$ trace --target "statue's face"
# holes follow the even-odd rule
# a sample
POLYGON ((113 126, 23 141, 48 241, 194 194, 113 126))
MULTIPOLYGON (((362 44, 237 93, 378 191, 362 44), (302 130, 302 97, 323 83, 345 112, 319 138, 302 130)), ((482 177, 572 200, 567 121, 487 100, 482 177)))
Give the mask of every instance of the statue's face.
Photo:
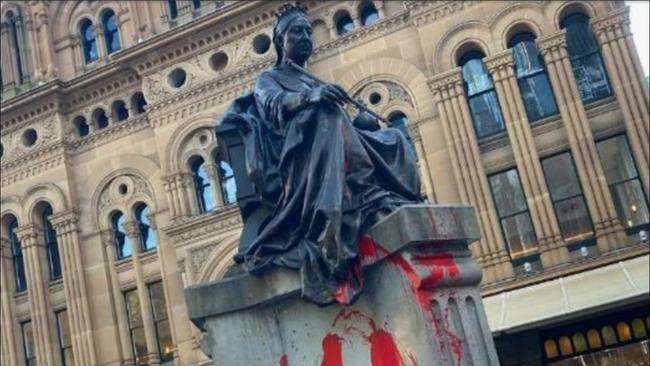
POLYGON ((306 61, 311 54, 313 46, 312 37, 312 28, 310 23, 307 19, 300 17, 292 22, 292 23, 284 34, 283 39, 283 47, 285 56, 289 58, 293 61, 299 63, 306 61))

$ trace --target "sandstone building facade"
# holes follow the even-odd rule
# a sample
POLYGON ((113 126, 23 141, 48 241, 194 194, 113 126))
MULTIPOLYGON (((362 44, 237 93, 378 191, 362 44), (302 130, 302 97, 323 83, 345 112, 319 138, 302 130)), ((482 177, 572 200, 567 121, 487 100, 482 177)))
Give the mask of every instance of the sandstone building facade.
MULTIPOLYGON (((257 73, 273 65, 272 24, 281 2, 204 0, 137 1, 5 1, 1 3, 1 302, 1 365, 203 365, 210 361, 199 349, 200 335, 187 318, 182 288, 221 277, 232 263, 241 223, 237 209, 233 171, 219 154, 213 126, 233 98, 249 90, 257 73)), ((417 152, 424 193, 431 203, 464 203, 476 206, 483 237, 471 249, 484 270, 483 293, 490 323, 503 365, 641 364, 648 351, 648 195, 650 191, 648 90, 629 28, 629 10, 618 1, 363 1, 306 1, 314 26, 315 50, 308 68, 323 78, 338 83, 410 135, 417 152)))

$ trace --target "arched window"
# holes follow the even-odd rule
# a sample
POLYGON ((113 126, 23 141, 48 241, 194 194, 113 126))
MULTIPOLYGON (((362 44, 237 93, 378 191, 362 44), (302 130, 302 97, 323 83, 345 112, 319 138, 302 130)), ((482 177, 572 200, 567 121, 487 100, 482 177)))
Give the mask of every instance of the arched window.
POLYGON ((595 329, 591 329, 587 332, 587 336, 589 347, 592 349, 597 349, 602 347, 602 343, 601 338, 599 332, 595 329))
POLYGON ((552 359, 550 358, 555 358, 559 356, 559 353, 557 345, 555 341, 551 339, 544 341, 544 347, 546 355, 547 358, 552 359))
POLYGON ((195 190, 200 213, 206 212, 214 208, 214 197, 211 188, 210 181, 204 160, 198 156, 191 162, 191 170, 193 174, 195 190))
POLYGON ((56 233, 50 221, 50 217, 53 212, 51 206, 47 205, 43 210, 41 218, 42 218, 44 238, 47 249, 49 266, 50 280, 56 280, 62 277, 61 267, 58 244, 57 240, 56 233))
POLYGON ((377 10, 374 4, 370 0, 369 2, 364 3, 360 9, 360 15, 361 21, 364 26, 373 24, 379 21, 379 15, 377 10))
POLYGON ((18 228, 18 222, 16 218, 11 215, 8 220, 8 231, 11 250, 15 284, 17 292, 25 291, 27 288, 27 284, 25 274, 24 262, 21 243, 16 233, 16 229, 18 228))
POLYGON ((122 100, 118 100, 114 102, 112 106, 112 110, 113 118, 118 121, 123 121, 129 118, 129 112, 126 106, 125 102, 121 101, 122 100))
POLYGON ((6 21, 9 27, 9 40, 12 59, 11 61, 14 65, 14 79, 16 84, 21 84, 25 82, 26 73, 25 71, 24 40, 23 26, 21 17, 10 10, 5 14, 6 21))
POLYGON ((132 96, 131 101, 131 109, 136 115, 145 112, 145 107, 147 103, 142 92, 137 92, 132 96))
POLYGON ((112 228, 114 231, 114 238, 116 247, 117 255, 117 259, 123 259, 132 256, 132 249, 127 235, 124 226, 126 219, 122 212, 117 211, 113 214, 111 218, 112 228))
POLYGON ((89 128, 88 124, 86 120, 83 116, 79 116, 74 119, 73 123, 75 127, 79 137, 83 137, 88 135, 89 133, 89 128))
POLYGON ((338 35, 342 35, 353 31, 355 27, 352 19, 349 14, 345 11, 340 11, 335 17, 335 22, 338 35))
POLYGON ((195 10, 200 8, 201 6, 201 0, 192 0, 192 5, 195 10))
POLYGON ((102 22, 104 31, 104 35, 106 44, 107 54, 110 54, 114 52, 119 50, 121 47, 119 34, 119 30, 117 22, 117 17, 114 11, 109 9, 110 10, 105 11, 102 17, 102 22))
POLYGON ((86 64, 91 63, 97 60, 98 58, 97 46, 93 27, 92 23, 89 19, 84 19, 79 26, 84 58, 86 64))
POLYGON ((618 335, 618 339, 623 342, 629 341, 632 340, 632 333, 629 325, 625 322, 618 322, 616 326, 617 331, 618 335))
POLYGON ((615 332, 613 327, 608 325, 609 326, 606 326, 601 329, 601 333, 604 343, 605 346, 609 346, 617 343, 617 340, 615 332))
POLYGON ((515 35, 510 41, 509 47, 513 49, 516 72, 519 86, 528 118, 531 123, 545 117, 557 114, 558 110, 543 60, 534 42, 535 38, 531 33, 526 32, 515 35))
POLYGON ((633 334, 635 338, 640 339, 647 338, 648 334, 645 328, 644 323, 640 318, 637 318, 632 321, 632 326, 633 334))
POLYGON ((237 203, 237 191, 233 168, 226 162, 222 160, 218 160, 218 169, 221 188, 224 205, 229 205, 237 203))
POLYGON ((598 45, 590 28, 589 23, 589 18, 583 14, 575 13, 565 17, 561 23, 562 28, 566 29, 567 47, 576 80, 583 102, 587 103, 595 101, 613 94, 610 86, 606 71, 598 45))
POLYGON ((177 7, 176 0, 168 0, 167 2, 168 6, 169 16, 170 19, 175 19, 178 15, 178 9, 177 7))
POLYGON ((570 338, 566 336, 561 336, 558 340, 561 356, 566 356, 570 355, 574 352, 572 344, 570 338))
POLYGON ((505 126, 502 114, 492 81, 487 69, 483 61, 485 56, 482 52, 476 51, 470 51, 460 59, 459 64, 462 68, 462 74, 464 81, 464 85, 474 126, 478 139, 481 139, 501 132, 505 130, 505 126))
POLYGON ((150 211, 147 205, 141 204, 137 206, 135 211, 135 215, 137 219, 139 227, 140 243, 140 247, 142 252, 144 252, 156 249, 157 246, 155 232, 151 226, 150 219, 150 211))
POLYGON ((102 129, 107 127, 109 122, 105 112, 103 109, 99 108, 95 109, 95 110, 92 115, 93 117, 93 121, 98 129, 102 129))
POLYGON ((578 332, 572 336, 572 341, 576 352, 578 353, 586 351, 588 348, 586 339, 582 333, 578 332))

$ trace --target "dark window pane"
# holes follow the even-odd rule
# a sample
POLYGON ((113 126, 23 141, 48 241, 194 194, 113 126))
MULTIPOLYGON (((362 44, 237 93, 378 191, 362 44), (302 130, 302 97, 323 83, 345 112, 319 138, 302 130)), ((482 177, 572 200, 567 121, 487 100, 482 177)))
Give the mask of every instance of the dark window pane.
POLYGON ((637 171, 625 136, 621 135, 597 143, 597 147, 599 155, 608 184, 613 184, 637 177, 637 171))
POLYGON ((549 116, 557 114, 558 110, 547 74, 544 72, 539 73, 539 74, 518 80, 528 119, 532 122, 543 118, 549 116))
POLYGON ((544 64, 540 58, 540 54, 534 42, 534 37, 531 35, 526 33, 527 36, 515 43, 513 47, 513 53, 516 69, 517 77, 519 78, 531 75, 544 70, 544 64))
POLYGON ((575 171, 575 169, 571 155, 567 152, 543 160, 542 162, 544 173, 546 177, 552 200, 556 201, 577 195, 582 193, 581 186, 575 171))
POLYGON ((648 223, 649 219, 648 207, 638 178, 630 181, 610 186, 611 191, 614 203, 616 207, 619 218, 624 227, 629 228, 648 223))
POLYGON ((84 58, 86 63, 90 63, 96 61, 98 57, 97 49, 93 26, 91 22, 86 20, 81 24, 80 29, 81 37, 84 54, 84 58))
POLYGON ((194 181, 200 212, 206 212, 213 209, 215 206, 214 199, 210 183, 210 179, 203 159, 196 159, 192 166, 192 171, 194 174, 194 181))
POLYGON ((498 102, 497 97, 493 90, 484 94, 472 97, 469 100, 469 105, 475 129, 479 139, 505 130, 505 125, 498 102))
POLYGON ((131 328, 139 326, 142 326, 143 322, 142 317, 139 297, 136 289, 125 293, 125 297, 127 309, 127 314, 129 325, 131 328))
POLYGON ((379 16, 377 11, 374 5, 370 4, 363 8, 361 12, 361 16, 362 24, 365 25, 370 25, 375 23, 379 20, 379 16))
POLYGON ((555 203, 555 208, 562 234, 565 241, 572 241, 581 240, 591 236, 593 233, 592 223, 586 207, 585 201, 583 195, 578 196, 561 201, 555 203))
POLYGON ((233 171, 230 165, 224 161, 220 161, 218 167, 223 197, 225 205, 233 204, 237 202, 237 193, 236 184, 233 171))
POLYGON ((167 0, 169 11, 169 16, 171 19, 175 19, 178 15, 178 11, 177 7, 176 0, 167 0))
POLYGON ((194 9, 199 9, 201 6, 201 0, 192 0, 192 4, 194 9))
POLYGON ((462 74, 466 88, 468 97, 470 97, 481 92, 492 89, 493 85, 486 67, 482 60, 484 56, 479 53, 473 53, 468 56, 469 58, 462 66, 462 74))
POLYGON ((24 262, 22 248, 21 244, 15 231, 18 227, 18 222, 14 217, 8 226, 10 238, 9 237, 10 242, 12 257, 12 261, 14 273, 14 277, 16 289, 17 293, 23 291, 27 289, 27 284, 25 274, 24 262))
POLYGON ((139 326, 138 328, 132 329, 131 333, 133 350, 134 356, 135 356, 137 365, 147 365, 147 348, 145 339, 144 328, 139 326))
POLYGON ((598 46, 589 26, 589 18, 582 14, 573 14, 566 17, 562 22, 561 27, 566 28, 567 40, 567 49, 571 57, 580 57, 598 51, 598 46))
POLYGON ((611 95, 612 93, 603 63, 602 59, 599 53, 595 53, 590 55, 579 58, 573 59, 571 61, 575 77, 582 100, 586 103, 594 101, 611 95))
POLYGON ((119 30, 117 25, 117 21, 116 14, 112 10, 108 10, 103 16, 104 33, 106 42, 107 53, 109 54, 115 52, 121 48, 119 36, 119 30))
POLYGON ((34 336, 31 322, 26 322, 21 324, 22 331, 23 335, 23 343, 24 353, 25 359, 28 365, 36 365, 36 353, 34 340, 34 336))
POLYGON ((72 350, 69 327, 69 322, 67 310, 64 310, 56 313, 57 326, 60 352, 62 360, 64 366, 70 366, 74 364, 74 360, 72 350))
POLYGON ((341 35, 351 32, 354 30, 354 24, 352 20, 348 14, 344 14, 339 17, 336 23, 336 26, 338 34, 341 35))
POLYGON ((512 258, 522 257, 535 251, 537 247, 536 236, 528 212, 524 212, 524 213, 509 217, 502 220, 502 226, 504 231, 504 235, 509 248, 510 252, 512 258))
POLYGON ((147 251, 155 249, 157 245, 156 240, 156 236, 154 231, 151 227, 149 219, 150 211, 147 205, 141 204, 136 211, 136 215, 139 223, 140 239, 140 244, 142 251, 147 251))
POLYGON ((161 359, 164 361, 171 359, 173 356, 173 345, 171 333, 168 320, 158 321, 157 324, 156 329, 158 337, 159 346, 161 359))
POLYGON ((156 282, 156 283, 149 285, 150 296, 153 309, 154 320, 159 320, 167 318, 167 312, 165 302, 164 292, 162 282, 156 282))
POLYGON ((128 257, 132 255, 132 250, 130 241, 127 236, 124 225, 126 221, 126 217, 120 212, 114 214, 112 219, 116 245, 118 259, 122 259, 128 257))
POLYGON ((527 210, 526 199, 520 183, 518 172, 514 169, 510 170, 490 177, 490 183, 499 215, 501 217, 507 216, 527 210))

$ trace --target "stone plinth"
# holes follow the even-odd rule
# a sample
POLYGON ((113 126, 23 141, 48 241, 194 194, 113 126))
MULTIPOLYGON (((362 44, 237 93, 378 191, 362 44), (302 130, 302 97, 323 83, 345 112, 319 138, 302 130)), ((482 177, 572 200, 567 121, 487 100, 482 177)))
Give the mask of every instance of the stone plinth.
POLYGON ((360 250, 364 273, 364 292, 352 306, 333 305, 321 308, 300 298, 300 282, 299 272, 278 268, 260 277, 243 275, 187 288, 186 297, 190 318, 205 334, 202 344, 203 351, 211 356, 216 366, 411 366, 498 365, 498 360, 482 304, 478 285, 481 279, 481 269, 471 257, 468 245, 479 238, 479 228, 473 208, 464 206, 411 205, 402 207, 379 222, 360 241, 360 250))

